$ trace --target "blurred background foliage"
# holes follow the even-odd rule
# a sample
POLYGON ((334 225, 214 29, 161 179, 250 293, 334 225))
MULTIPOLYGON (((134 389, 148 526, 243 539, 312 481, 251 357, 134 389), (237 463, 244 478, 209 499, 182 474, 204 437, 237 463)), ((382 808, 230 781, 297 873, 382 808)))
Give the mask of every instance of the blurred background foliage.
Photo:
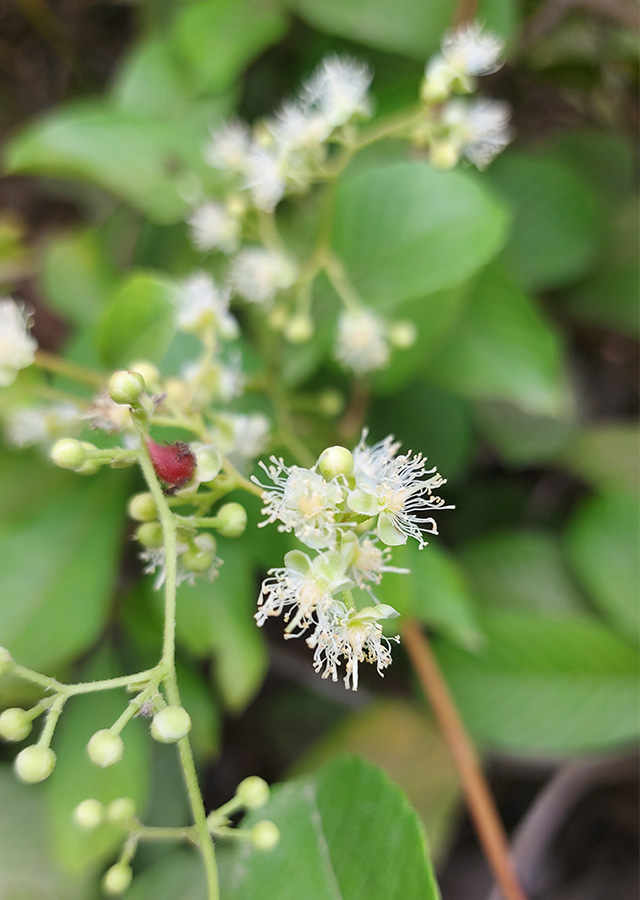
MULTIPOLYGON (((480 0, 477 17, 507 40, 509 65, 487 81, 487 91, 513 103, 516 141, 484 174, 435 172, 415 158, 392 140, 354 159, 338 195, 331 243, 371 305, 416 321, 420 340, 372 380, 366 397, 351 397, 344 420, 320 423, 300 412, 296 424, 314 452, 349 432, 349 410, 362 402, 375 439, 390 432, 437 463, 457 511, 441 516, 441 538, 422 553, 399 547, 397 564, 411 567, 411 576, 387 575, 380 596, 432 629, 440 663, 470 732, 484 753, 508 827, 529 821, 536 793, 583 760, 606 759, 573 802, 556 798, 565 841, 550 833, 527 864, 537 872, 538 898, 633 898, 636 842, 634 791, 621 761, 632 752, 638 732, 638 216, 636 150, 638 54, 633 3, 480 0), (400 222, 414 228, 414 245, 401 247, 400 222)), ((425 62, 456 14, 455 0, 158 0, 138 3, 16 0, 0 8, 1 124, 4 143, 0 189, 0 286, 35 309, 35 333, 42 346, 106 370, 145 355, 172 371, 188 353, 173 337, 168 297, 173 279, 204 263, 187 238, 185 196, 195 176, 215 193, 217 177, 200 155, 210 127, 235 111, 250 120, 270 112, 329 50, 369 59, 376 72, 373 89, 380 115, 413 102, 425 62)), ((313 675, 304 650, 256 629, 252 616, 260 576, 281 559, 286 540, 271 531, 249 531, 242 542, 220 542, 225 564, 215 584, 180 588, 178 630, 184 703, 191 713, 208 806, 220 805, 247 773, 275 780, 311 772, 346 749, 382 767, 401 786, 427 826, 446 900, 485 898, 490 887, 464 817, 452 764, 400 652, 384 683, 369 680, 355 697, 313 675)), ((123 512, 126 493, 139 485, 127 469, 85 481, 53 469, 39 455, 6 447, 0 471, 0 639, 23 663, 57 675, 121 671, 157 654, 161 610, 131 551, 123 512)), ((127 763, 107 773, 92 771, 81 751, 87 736, 109 717, 113 697, 74 702, 57 735, 59 766, 47 786, 31 791, 0 770, 0 899, 69 900, 94 897, 94 869, 112 854, 117 834, 78 835, 69 813, 82 798, 134 795, 154 824, 175 824, 187 816, 173 755, 127 731, 127 763)), ((321 284, 318 301, 328 316, 312 346, 289 349, 282 364, 285 389, 312 392, 328 384, 350 393, 329 357, 335 301, 321 284)), ((145 848, 131 899, 198 900, 200 864, 183 851, 168 855, 145 848)), ((289 850, 283 847, 237 888, 232 858, 225 869, 227 898, 286 897, 264 891, 289 850)), ((312 193, 297 211, 283 209, 282 228, 292 248, 313 232, 318 206, 312 193)), ((328 764, 344 787, 360 776, 371 793, 381 790, 378 771, 345 760, 328 764)), ((2 705, 30 702, 23 683, 0 683, 2 705)), ((324 767, 313 782, 319 797, 332 790, 324 767)), ((302 792, 295 829, 305 841, 302 792)), ((294 872, 287 897, 303 896, 294 872)), ((403 889, 407 898, 425 895, 415 883, 403 889)), ((379 882, 368 897, 388 898, 379 882)))

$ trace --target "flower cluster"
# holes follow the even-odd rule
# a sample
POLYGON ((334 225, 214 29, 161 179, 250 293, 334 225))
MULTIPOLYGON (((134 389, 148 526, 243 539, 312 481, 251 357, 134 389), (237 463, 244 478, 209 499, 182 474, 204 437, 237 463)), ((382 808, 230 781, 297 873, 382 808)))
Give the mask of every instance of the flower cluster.
POLYGON ((358 686, 358 664, 364 661, 374 663, 380 675, 391 662, 390 642, 399 638, 385 638, 381 622, 398 614, 391 606, 378 603, 373 590, 387 571, 405 571, 390 567, 391 547, 405 543, 412 536, 421 548, 426 544, 425 535, 438 533, 431 511, 446 508, 443 499, 434 493, 445 481, 434 469, 426 469, 426 460, 419 454, 399 454, 400 444, 390 436, 369 447, 366 432, 353 452, 339 446, 326 449, 312 469, 285 465, 282 459, 272 457, 269 465, 261 464, 271 484, 267 485, 255 480, 263 490, 265 524, 278 522, 280 531, 291 532, 316 555, 312 556, 297 549, 286 554, 283 567, 270 570, 262 586, 255 620, 262 626, 270 616, 284 616, 286 637, 293 638, 311 632, 306 642, 314 651, 314 668, 324 676, 337 680, 339 666, 345 660, 345 685, 355 690, 358 686), (362 606, 356 598, 359 594, 367 605, 362 606))
POLYGON ((37 343, 30 333, 30 319, 22 307, 8 297, 0 297, 0 387, 5 387, 13 383, 19 371, 30 366, 34 360, 37 343))

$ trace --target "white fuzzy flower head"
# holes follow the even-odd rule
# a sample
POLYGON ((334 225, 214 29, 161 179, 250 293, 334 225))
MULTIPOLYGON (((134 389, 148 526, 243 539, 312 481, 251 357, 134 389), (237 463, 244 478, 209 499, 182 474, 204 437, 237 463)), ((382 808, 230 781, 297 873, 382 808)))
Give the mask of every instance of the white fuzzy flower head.
POLYGON ((349 608, 340 601, 333 601, 319 617, 315 632, 306 642, 314 651, 314 669, 324 678, 331 677, 333 681, 337 681, 339 668, 344 658, 346 664, 345 687, 358 690, 359 676, 358 663, 367 662, 375 665, 379 675, 383 676, 383 670, 391 664, 391 641, 399 642, 399 637, 385 638, 379 621, 399 615, 391 606, 380 605, 359 610, 349 608))
POLYGON ((4 423, 5 431, 8 442, 18 447, 41 445, 45 446, 55 439, 75 433, 81 423, 82 415, 78 407, 71 404, 57 404, 47 407, 23 407, 12 410, 6 414, 4 423))
POLYGON ((479 23, 475 22, 470 24, 464 25, 446 35, 442 43, 442 55, 446 62, 458 73, 462 76, 475 76, 491 74, 501 68, 504 43, 500 38, 489 31, 485 31, 479 23))
POLYGON ((229 272, 229 280, 234 292, 248 302, 266 306, 270 305, 278 292, 293 286, 297 277, 297 270, 291 260, 279 253, 258 246, 244 248, 233 260, 229 272))
POLYGON ((14 300, 8 297, 1 297, 0 302, 0 387, 5 387, 13 383, 19 371, 30 366, 34 361, 37 343, 30 333, 30 321, 22 306, 18 305, 14 300))
POLYGON ((391 556, 391 550, 388 546, 380 547, 376 538, 366 534, 359 539, 353 532, 347 532, 342 539, 341 546, 347 557, 349 565, 348 570, 349 575, 358 588, 365 590, 371 594, 371 585, 377 585, 381 583, 384 573, 391 572, 399 574, 409 574, 409 569, 390 566, 391 556))
POLYGON ((271 427, 268 417, 261 413, 224 413, 216 414, 215 423, 211 431, 214 440, 224 454, 229 457, 234 465, 238 466, 244 471, 249 463, 256 459, 268 447, 271 427))
POLYGON ((509 124, 511 112, 509 104, 503 101, 482 98, 470 104, 466 104, 462 101, 452 101, 445 112, 445 120, 457 123, 462 142, 461 151, 466 158, 480 169, 485 168, 511 141, 513 134, 509 124))
POLYGON ((193 243, 199 250, 206 251, 216 249, 229 255, 238 249, 241 230, 241 224, 238 218, 231 214, 225 205, 219 202, 207 201, 195 209, 187 220, 191 228, 191 236, 193 243))
POLYGON ((335 357, 342 366, 358 375, 363 375, 371 371, 382 369, 388 364, 390 354, 386 323, 372 311, 362 308, 358 310, 349 310, 342 313, 339 318, 335 349, 335 357))
POLYGON ((259 463, 274 486, 264 485, 256 479, 251 479, 263 489, 264 506, 262 511, 267 518, 260 526, 279 521, 279 530, 285 532, 294 531, 299 540, 315 550, 335 547, 337 532, 336 516, 344 499, 344 489, 337 479, 327 480, 313 470, 295 466, 287 467, 281 459, 270 457, 271 466, 259 463))
POLYGON ((372 72, 365 64, 345 56, 330 56, 323 60, 317 69, 303 86, 301 93, 302 103, 320 114, 332 129, 348 123, 354 116, 363 117, 370 115, 371 105, 368 93, 372 78, 372 72))
POLYGON ((179 284, 172 299, 177 311, 177 324, 179 329, 188 333, 200 334, 205 330, 212 327, 224 338, 231 339, 238 337, 238 324, 229 311, 230 293, 228 289, 217 285, 213 278, 202 270, 194 273, 179 284))
POLYGON ((245 171, 248 161, 251 148, 251 139, 249 130, 245 124, 239 121, 232 121, 212 132, 209 144, 205 148, 204 155, 206 162, 213 168, 236 173, 241 173, 245 171))
POLYGON ((244 187, 249 190, 253 202, 256 207, 267 212, 272 212, 283 197, 286 189, 286 177, 285 173, 286 159, 280 155, 275 147, 266 148, 258 146, 253 146, 244 169, 244 187))
POLYGON ((372 447, 366 447, 366 431, 354 452, 354 465, 355 489, 348 494, 347 503, 352 511, 362 515, 378 517, 377 528, 378 537, 386 545, 393 546, 406 543, 408 537, 416 538, 421 549, 426 543, 424 533, 437 534, 436 520, 424 514, 434 509, 446 508, 442 499, 432 493, 446 481, 434 469, 425 470, 425 458, 420 454, 414 456, 410 453, 396 456, 398 445, 388 438, 372 447))
POLYGON ((331 131, 331 127, 323 115, 296 102, 290 101, 284 104, 276 114, 275 119, 267 124, 273 136, 276 145, 284 155, 299 150, 305 150, 313 152, 327 139, 331 131))

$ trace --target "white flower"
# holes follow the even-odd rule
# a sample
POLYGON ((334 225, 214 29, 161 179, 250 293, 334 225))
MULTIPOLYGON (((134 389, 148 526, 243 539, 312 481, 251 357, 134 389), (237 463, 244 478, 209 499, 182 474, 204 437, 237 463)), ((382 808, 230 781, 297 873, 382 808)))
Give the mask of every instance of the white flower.
POLYGON ((335 357, 341 365, 359 375, 363 375, 371 371, 381 369, 387 365, 390 355, 386 323, 372 311, 362 308, 357 310, 349 310, 342 313, 339 318, 335 349, 335 357))
POLYGON ((243 468, 249 462, 254 460, 264 451, 268 444, 271 426, 267 417, 261 413, 222 413, 216 416, 216 422, 213 431, 224 453, 230 457, 233 463, 243 468))
POLYGON ((268 148, 253 146, 244 169, 244 186, 250 191, 253 202, 256 207, 268 212, 273 211, 284 195, 286 187, 286 178, 283 165, 284 160, 275 148, 268 148))
POLYGON ((277 113, 275 119, 267 123, 270 131, 278 148, 285 154, 298 150, 315 150, 327 139, 331 131, 331 127, 323 115, 292 101, 284 104, 277 113))
POLYGON ((366 65, 349 57, 331 56, 323 60, 317 69, 303 86, 301 93, 302 104, 320 113, 332 129, 346 124, 355 116, 368 116, 372 110, 368 93, 372 78, 372 72, 366 65))
POLYGON ((490 32, 484 30, 479 23, 475 22, 470 24, 464 25, 446 35, 442 43, 442 55, 448 64, 459 74, 463 76, 473 76, 490 74, 498 70, 502 64, 501 58, 504 48, 504 43, 499 37, 490 32))
MULTIPOLYGON (((202 577, 212 582, 218 574, 223 561, 215 555, 215 539, 208 533, 202 533, 194 538, 193 543, 196 551, 209 556, 207 568, 199 571, 192 568, 187 568, 178 561, 176 571, 176 585, 178 586, 185 582, 193 586, 197 577, 202 577)), ((144 574, 157 574, 154 583, 154 589, 159 590, 164 584, 166 580, 166 555, 165 546, 158 548, 146 548, 139 553, 139 558, 145 565, 143 569, 144 574)), ((182 541, 178 540, 176 549, 179 555, 186 553, 192 548, 182 541)))
POLYGON ((249 130, 245 124, 239 121, 232 121, 211 133, 211 139, 204 152, 205 161, 213 168, 239 173, 243 173, 247 165, 251 146, 251 140, 249 130))
POLYGON ((82 417, 80 410, 72 404, 57 404, 47 407, 24 407, 11 410, 5 415, 5 428, 7 440, 12 444, 18 447, 33 446, 39 444, 45 445, 52 440, 76 431, 82 417))
POLYGON ((130 410, 127 406, 114 403, 109 394, 105 391, 93 398, 89 411, 82 417, 88 422, 90 429, 99 429, 111 434, 122 431, 131 424, 130 410))
POLYGON ((249 302, 268 306, 279 291, 289 288, 297 278, 296 268, 290 259, 279 253, 257 246, 244 248, 233 260, 229 272, 229 281, 235 293, 249 302))
POLYGON ((384 573, 409 574, 409 569, 390 566, 391 554, 390 548, 386 546, 382 548, 378 545, 376 539, 366 535, 358 539, 353 532, 349 532, 342 538, 341 549, 348 555, 349 565, 348 572, 354 583, 361 589, 365 590, 372 595, 370 584, 380 585, 384 573))
POLYGON ((470 104, 466 104, 462 101, 451 101, 444 110, 443 120, 453 128, 457 128, 461 141, 461 153, 480 169, 485 167, 508 145, 512 138, 512 131, 509 126, 511 110, 509 104, 503 101, 482 98, 470 104))
POLYGON ((337 532, 336 514, 344 500, 344 488, 336 478, 328 481, 315 471, 295 466, 287 467, 281 459, 270 457, 271 465, 259 464, 273 483, 273 487, 264 485, 253 476, 253 481, 264 489, 263 498, 265 504, 262 511, 267 517, 261 526, 280 520, 282 524, 278 527, 280 531, 289 532, 293 530, 300 541, 315 549, 331 548, 335 545, 337 532))
POLYGON ((345 687, 358 690, 358 664, 365 661, 376 665, 378 673, 383 677, 383 669, 391 665, 391 641, 399 642, 399 637, 385 638, 379 621, 399 615, 392 607, 384 605, 357 610, 348 607, 340 601, 334 600, 319 617, 315 632, 306 642, 314 651, 314 669, 325 678, 331 677, 333 681, 337 680, 339 667, 344 659, 346 663, 345 687))
POLYGON ((4 387, 13 383, 19 371, 30 366, 34 362, 37 343, 30 333, 30 320, 23 307, 8 297, 1 297, 0 302, 0 387, 4 387))
POLYGON ((208 406, 214 401, 226 403, 241 395, 245 386, 245 378, 242 368, 242 355, 238 352, 228 354, 226 361, 219 358, 210 361, 206 358, 189 361, 182 366, 180 372, 182 382, 188 386, 192 401, 198 406, 208 406))
POLYGON ((241 231, 240 221, 232 215, 224 204, 211 201, 207 201, 193 211, 187 221, 191 228, 192 241, 197 248, 204 251, 217 249, 229 254, 233 253, 238 248, 241 231))
POLYGON ((347 506, 359 515, 378 516, 377 533, 382 543, 393 546, 406 543, 408 536, 415 537, 421 549, 426 543, 422 533, 438 534, 435 520, 424 515, 426 511, 444 507, 444 501, 431 493, 446 482, 435 469, 425 470, 425 459, 420 455, 405 454, 395 457, 398 447, 390 437, 370 448, 365 443, 366 431, 354 453, 354 474, 356 486, 348 495, 347 506))
POLYGON ((209 327, 214 327, 223 338, 232 339, 238 337, 238 324, 229 311, 230 290, 217 285, 212 277, 203 271, 198 271, 179 283, 172 299, 177 311, 177 326, 184 332, 198 334, 209 327))

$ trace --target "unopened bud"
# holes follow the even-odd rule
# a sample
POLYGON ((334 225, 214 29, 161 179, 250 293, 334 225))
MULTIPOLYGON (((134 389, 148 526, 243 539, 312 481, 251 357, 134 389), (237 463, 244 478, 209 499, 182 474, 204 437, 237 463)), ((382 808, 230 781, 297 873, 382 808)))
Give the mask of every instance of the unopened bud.
POLYGON ((312 337, 314 330, 314 324, 312 319, 307 315, 299 315, 291 318, 286 325, 284 331, 284 335, 289 342, 296 344, 306 343, 312 337))
POLYGON ((152 390, 155 388, 160 386, 161 379, 161 375, 157 367, 148 361, 137 361, 131 365, 131 368, 134 372, 139 374, 144 380, 146 388, 152 390))
POLYGON ((257 808, 264 805, 267 801, 269 796, 270 790, 269 786, 265 780, 257 776, 249 776, 242 781, 238 786, 236 790, 236 795, 245 807, 249 809, 257 808))
MULTIPOLYGON (((75 470, 80 474, 87 475, 93 475, 101 470, 103 463, 88 458, 87 461, 75 470)), ((89 457, 92 452, 97 450, 96 446, 88 442, 81 442, 82 447, 89 457)))
POLYGON ((247 521, 247 514, 245 508, 240 504, 236 502, 230 502, 220 507, 216 514, 217 530, 223 537, 232 538, 236 538, 242 535, 246 529, 247 521))
POLYGON ((85 799, 74 809, 73 816, 74 821, 79 828, 88 831, 93 831, 105 820, 105 808, 103 803, 96 799, 85 799))
POLYGON ((255 847, 264 851, 271 851, 277 844, 280 837, 280 832, 277 826, 272 821, 264 820, 257 823, 251 830, 251 840, 255 847))
POLYGON ((60 467, 75 470, 80 468, 88 459, 88 454, 82 443, 74 439, 68 438, 57 441, 51 451, 51 458, 54 463, 60 467))
POLYGON ((128 506, 128 513, 131 518, 140 522, 151 522, 158 518, 158 510, 152 495, 150 492, 137 493, 129 499, 128 506))
POLYGON ((223 464, 223 458, 218 448, 213 445, 196 445, 192 448, 195 454, 196 465, 195 474, 196 480, 200 483, 205 483, 213 480, 221 471, 223 464))
POLYGON ((27 737, 32 729, 32 719, 24 709, 20 708, 7 708, 0 716, 0 738, 9 741, 15 742, 20 741, 27 737))
POLYGON ((405 349, 413 345, 416 341, 418 334, 415 324, 409 320, 399 320, 391 324, 389 331, 389 339, 392 345, 399 349, 405 349))
POLYGON ((430 161, 434 168, 441 170, 448 170, 452 168, 458 163, 460 154, 457 146, 453 143, 449 141, 440 141, 431 143, 430 152, 430 161))
POLYGON ((122 759, 124 751, 124 744, 120 735, 114 734, 106 728, 95 733, 90 739, 87 745, 87 750, 89 757, 94 764, 103 768, 109 767, 117 763, 122 759))
POLYGON ((163 533, 162 528, 159 522, 145 522, 139 526, 136 532, 136 539, 144 546, 153 549, 161 547, 163 543, 163 533))
POLYGON ((349 476, 352 472, 354 463, 352 453, 346 448, 339 445, 335 445, 324 450, 318 460, 318 468, 321 474, 327 479, 331 479, 339 475, 349 476))
POLYGON ((140 373, 130 370, 122 370, 114 373, 109 380, 108 391, 111 398, 116 404, 133 406, 137 405, 146 388, 145 381, 140 373))
POLYGON ((126 827, 134 817, 136 812, 135 804, 132 798, 128 797, 118 798, 110 803, 107 809, 107 819, 114 824, 120 825, 126 827))
POLYGON ((6 673, 10 669, 12 662, 12 657, 9 651, 5 647, 0 647, 0 677, 6 673))
POLYGON ((49 748, 40 746, 36 744, 26 748, 19 753, 14 762, 14 769, 19 779, 28 783, 37 783, 46 779, 53 771, 56 761, 55 753, 49 748))
POLYGON ((332 389, 328 389, 319 394, 318 399, 318 409, 321 414, 327 417, 332 417, 338 415, 342 410, 344 406, 344 398, 340 392, 332 389))
POLYGON ((151 734, 154 739, 163 743, 175 743, 187 735, 191 728, 191 718, 185 709, 179 706, 168 706, 155 714, 151 727, 151 734))
POLYGON ((132 870, 126 863, 118 863, 108 869, 103 878, 102 883, 102 889, 107 896, 117 896, 123 894, 130 886, 132 879, 132 870))
POLYGON ((180 561, 183 567, 188 570, 199 573, 203 573, 209 570, 216 560, 216 554, 217 544, 215 538, 209 533, 204 533, 199 535, 195 538, 194 545, 183 552, 180 557, 180 561))

